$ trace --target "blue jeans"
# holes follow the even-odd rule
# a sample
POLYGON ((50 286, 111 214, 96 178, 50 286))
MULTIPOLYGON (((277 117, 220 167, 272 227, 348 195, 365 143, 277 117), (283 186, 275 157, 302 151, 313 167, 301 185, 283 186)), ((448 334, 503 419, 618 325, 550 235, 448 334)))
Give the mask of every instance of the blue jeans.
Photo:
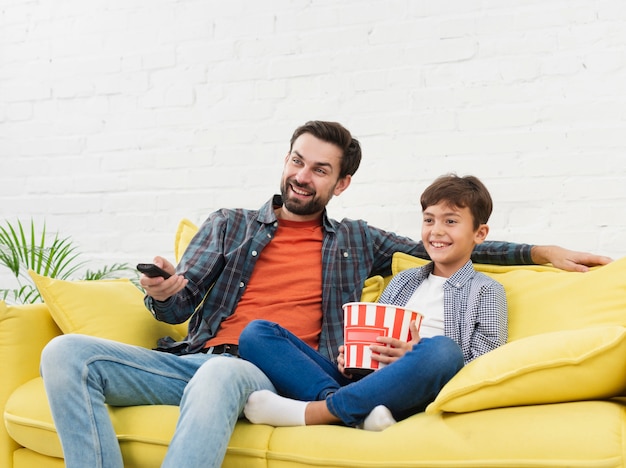
POLYGON ((424 338, 400 359, 358 380, 348 379, 339 372, 336 365, 318 353, 293 334, 273 322, 257 320, 250 323, 241 334, 239 342, 240 355, 254 364, 269 377, 279 394, 291 398, 306 401, 325 400, 329 411, 347 425, 355 426, 361 423, 377 405, 385 405, 398 421, 425 409, 428 404, 433 401, 441 389, 464 365, 462 351, 454 341, 444 336, 424 338))
POLYGON ((262 389, 275 390, 270 381, 261 371, 249 362, 227 355, 196 354, 179 356, 83 335, 62 335, 52 340, 42 352, 41 371, 53 418, 62 444, 66 466, 70 468, 123 467, 122 457, 113 426, 106 406, 169 405, 180 405, 180 414, 175 433, 162 466, 167 467, 217 467, 221 466, 231 434, 250 393, 262 389))

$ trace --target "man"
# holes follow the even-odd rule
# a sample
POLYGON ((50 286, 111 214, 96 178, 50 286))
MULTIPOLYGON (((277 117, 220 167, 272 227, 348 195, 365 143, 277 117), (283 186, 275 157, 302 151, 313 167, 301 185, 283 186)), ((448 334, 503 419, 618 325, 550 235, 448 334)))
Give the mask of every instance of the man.
MULTIPOLYGON (((314 121, 295 129, 285 161, 281 184, 281 196, 276 196, 258 210, 224 209, 211 214, 194 237, 177 268, 159 256, 154 262, 172 275, 169 279, 142 277, 140 281, 146 292, 146 305, 158 320, 178 324, 190 318, 188 335, 183 342, 160 341, 159 352, 80 335, 66 335, 53 339, 42 353, 42 373, 55 424, 62 443, 67 467, 123 467, 119 446, 105 404, 124 406, 152 404, 180 405, 180 416, 163 467, 220 467, 230 436, 251 391, 274 388, 268 378, 254 365, 236 357, 239 333, 251 319, 262 318, 283 324, 327 357, 334 357, 342 340, 342 303, 359 300, 364 279, 375 274, 389 275, 392 255, 396 250, 424 257, 426 253, 421 243, 372 227, 364 221, 328 219, 325 208, 330 199, 346 190, 361 161, 360 143, 338 123, 314 121)), ((472 258, 479 263, 552 263, 559 268, 582 270, 611 260, 607 258, 558 248, 490 242, 472 258)))

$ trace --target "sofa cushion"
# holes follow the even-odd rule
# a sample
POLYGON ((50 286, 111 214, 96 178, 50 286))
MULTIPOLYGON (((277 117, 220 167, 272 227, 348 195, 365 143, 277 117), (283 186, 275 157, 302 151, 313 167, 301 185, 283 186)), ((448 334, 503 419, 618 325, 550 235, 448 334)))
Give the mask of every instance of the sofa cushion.
POLYGON ((296 468, 315 467, 422 468, 535 467, 580 467, 593 468, 623 466, 624 407, 617 403, 600 401, 502 408, 461 414, 445 413, 430 414, 419 413, 380 432, 357 430, 340 426, 308 426, 276 428, 271 439, 271 451, 267 453, 268 467, 296 468))
POLYGON ((143 303, 143 293, 128 279, 84 281, 69 281, 49 278, 29 271, 54 320, 63 333, 78 333, 105 338, 149 348, 155 347, 158 338, 169 335, 177 339, 183 338, 187 327, 171 325, 155 320, 143 303))
POLYGON ((484 355, 465 366, 441 391, 434 402, 428 407, 427 412, 467 412, 499 407, 600 399, 622 394, 626 388, 626 366, 622 364, 626 355, 626 328, 619 326, 607 326, 547 333, 533 336, 511 342, 484 355))
POLYGON ((384 288, 384 280, 382 276, 378 275, 369 278, 365 281, 361 296, 361 302, 376 302, 380 296, 384 288))
POLYGON ((194 236, 198 231, 198 227, 188 219, 184 218, 179 222, 175 236, 174 251, 175 259, 178 264, 184 252, 194 236))
MULTIPOLYGON (((567 329, 578 329, 601 325, 626 325, 626 256, 605 266, 595 268, 586 273, 568 272, 547 266, 504 266, 475 264, 475 268, 493 278, 504 286, 507 298, 509 315, 509 342, 528 336, 567 329)), ((394 274, 405 269, 423 265, 426 261, 397 252, 393 259, 392 269, 394 274)))
MULTIPOLYGON (((176 262, 179 262, 184 252, 195 235, 198 231, 198 227, 193 223, 187 219, 183 218, 179 223, 176 232, 174 249, 176 262)), ((378 275, 369 278, 365 281, 363 290, 362 292, 361 301, 366 302, 375 302, 379 297, 385 285, 383 277, 378 275)))
MULTIPOLYGON (((626 352, 626 279, 626 257, 586 273, 567 272, 546 266, 496 266, 475 264, 475 268, 500 282, 506 290, 509 315, 509 343, 471 362, 443 388, 435 401, 429 407, 429 411, 463 412, 496 407, 600 398, 622 394, 626 380, 626 367, 621 364, 626 352)), ((424 260, 398 253, 394 255, 392 269, 394 273, 425 264, 424 260)))
MULTIPOLYGON (((178 406, 158 405, 143 405, 126 407, 109 407, 109 414, 119 441, 126 467, 155 467, 160 466, 174 432, 179 414, 178 406)), ((62 457, 62 451, 47 401, 42 379, 38 377, 24 384, 15 390, 6 404, 4 418, 9 434, 21 445, 37 453, 55 457, 62 457)), ((269 426, 240 422, 236 427, 229 443, 227 458, 239 461, 239 466, 254 467, 266 467, 265 455, 273 429, 269 426)))

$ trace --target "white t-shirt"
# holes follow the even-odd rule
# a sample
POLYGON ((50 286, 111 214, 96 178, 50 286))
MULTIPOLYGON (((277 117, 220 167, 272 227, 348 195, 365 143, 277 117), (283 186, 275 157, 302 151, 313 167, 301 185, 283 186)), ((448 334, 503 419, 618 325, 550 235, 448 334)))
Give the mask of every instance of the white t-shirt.
POLYGON ((420 337, 425 338, 444 334, 444 292, 443 287, 448 278, 436 276, 430 274, 420 285, 415 291, 408 301, 405 307, 409 309, 414 310, 422 314, 423 318, 419 333, 420 337))

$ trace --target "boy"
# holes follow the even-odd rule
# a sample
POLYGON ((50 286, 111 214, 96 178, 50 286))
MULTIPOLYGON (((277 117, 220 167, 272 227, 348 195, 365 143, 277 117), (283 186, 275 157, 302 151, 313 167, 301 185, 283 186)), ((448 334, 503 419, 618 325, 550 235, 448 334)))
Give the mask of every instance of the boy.
POLYGON ((426 266, 405 271, 395 276, 380 297, 379 302, 404 306, 422 313, 424 318, 418 335, 415 323, 411 323, 412 341, 407 343, 388 337, 378 337, 379 345, 372 345, 373 358, 388 365, 356 381, 344 373, 343 347, 339 348, 338 368, 290 332, 276 324, 262 320, 251 322, 241 335, 239 343, 240 356, 251 361, 268 376, 281 396, 266 389, 252 393, 245 408, 245 416, 252 422, 282 426, 342 423, 370 430, 382 430, 395 422, 425 409, 435 398, 441 389, 467 362, 507 342, 507 307, 504 289, 499 283, 474 270, 470 257, 474 246, 483 242, 489 231, 487 222, 492 210, 492 201, 487 189, 476 177, 447 175, 439 178, 422 193, 421 202, 423 213, 422 241, 432 261, 426 266))

